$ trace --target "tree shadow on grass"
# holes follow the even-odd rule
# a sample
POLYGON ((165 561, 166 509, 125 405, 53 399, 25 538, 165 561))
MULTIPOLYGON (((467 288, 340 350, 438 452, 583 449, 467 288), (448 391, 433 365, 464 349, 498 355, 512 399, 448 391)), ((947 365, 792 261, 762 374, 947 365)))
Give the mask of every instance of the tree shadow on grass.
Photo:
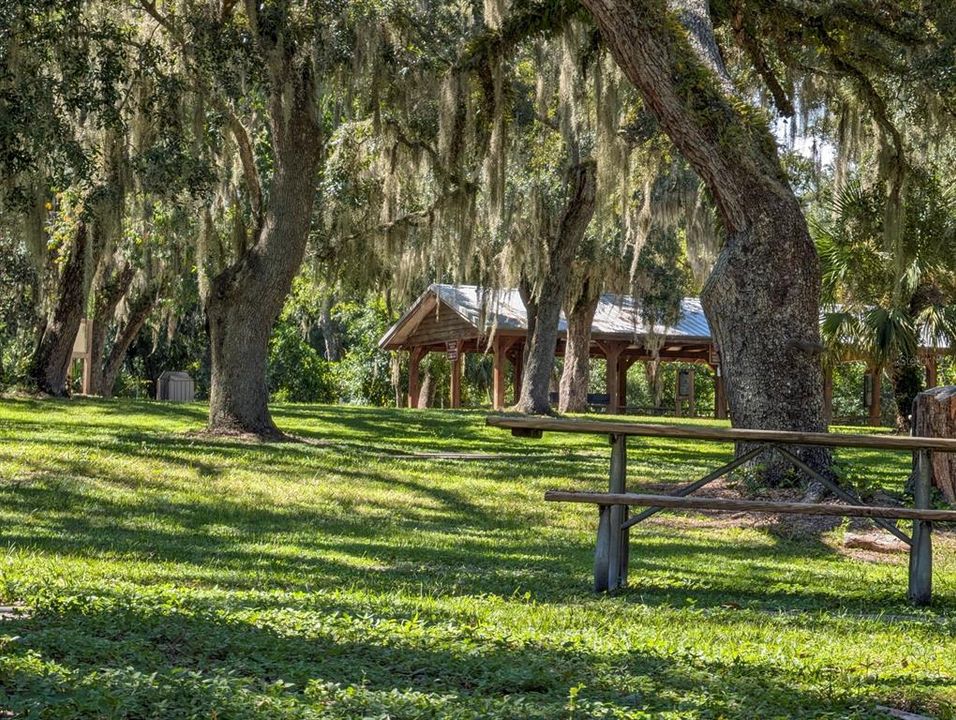
MULTIPOLYGON (((216 496, 203 500, 162 497, 137 498, 135 503, 54 481, 0 491, 0 503, 12 517, 43 517, 38 525, 9 523, 0 530, 0 543, 52 555, 131 560, 157 564, 159 578, 190 584, 215 584, 234 589, 268 588, 295 590, 357 586, 377 594, 418 585, 440 594, 509 596, 517 591, 529 591, 542 602, 567 602, 589 597, 593 545, 579 534, 555 526, 535 511, 501 513, 492 506, 475 504, 457 491, 406 478, 378 476, 375 482, 405 487, 422 499, 404 505, 399 517, 385 501, 371 501, 362 507, 288 505, 277 507, 216 496)), ((718 607, 730 602, 764 609, 899 606, 906 588, 902 572, 899 586, 868 587, 862 578, 836 588, 821 580, 812 584, 815 572, 839 571, 848 562, 822 543, 792 542, 770 536, 752 541, 716 541, 677 529, 649 528, 632 536, 631 587, 624 595, 647 605, 685 607, 689 598, 700 607, 718 607), (793 579, 792 564, 812 562, 793 579)))
MULTIPOLYGON (((588 716, 589 703, 602 703, 610 708, 686 717, 813 717, 878 718, 874 705, 912 696, 916 676, 923 692, 951 688, 951 680, 932 673, 883 672, 876 676, 832 667, 802 668, 786 662, 755 659, 712 660, 678 648, 667 650, 644 638, 608 651, 593 635, 613 631, 613 627, 579 628, 561 642, 548 642, 523 633, 512 637, 493 626, 472 623, 464 616, 424 612, 411 618, 376 607, 373 617, 366 608, 338 599, 320 598, 308 608, 271 608, 245 611, 193 597, 174 603, 161 596, 130 598, 105 592, 94 598, 72 598, 50 605, 12 628, 22 639, 8 651, 7 664, 33 655, 55 663, 69 674, 49 674, 28 661, 1 677, 7 704, 13 711, 55 717, 84 692, 89 697, 108 684, 109 696, 131 716, 134 702, 147 708, 172 685, 198 716, 211 717, 222 701, 210 693, 193 692, 189 677, 224 677, 234 684, 236 693, 282 680, 288 684, 279 690, 288 704, 306 706, 310 699, 302 692, 313 681, 331 682, 370 695, 400 711, 400 696, 418 692, 420 704, 449 702, 437 717, 452 717, 476 702, 506 697, 521 701, 501 717, 564 717, 572 688, 578 688, 579 708, 588 716)), ((261 697, 249 697, 249 711, 261 697)))

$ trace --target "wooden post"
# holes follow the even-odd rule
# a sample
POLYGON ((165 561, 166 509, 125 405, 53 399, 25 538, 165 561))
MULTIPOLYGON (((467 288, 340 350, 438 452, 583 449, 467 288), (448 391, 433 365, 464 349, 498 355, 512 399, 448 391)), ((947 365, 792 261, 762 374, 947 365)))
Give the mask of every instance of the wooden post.
POLYGON ((606 363, 606 393, 608 396, 608 401, 607 414, 616 414, 619 410, 618 386, 619 364, 619 359, 623 348, 617 343, 608 342, 601 345, 604 351, 606 363))
POLYGON ((85 395, 89 395, 91 386, 91 357, 89 353, 82 359, 83 364, 83 368, 81 382, 81 393, 85 395))
POLYGON ((513 400, 516 405, 520 397, 523 368, 524 349, 522 345, 518 345, 512 354, 513 380, 513 400))
POLYGON ((464 362, 463 351, 463 340, 458 340, 455 347, 456 353, 455 358, 451 363, 450 392, 450 407, 456 409, 461 407, 461 382, 462 370, 464 362))
POLYGON ((417 346, 410 349, 409 364, 408 408, 417 408, 418 404, 421 387, 420 376, 420 362, 425 350, 421 346, 417 346))
MULTIPOLYGON (((594 585, 595 593, 621 588, 626 582, 629 551, 629 532, 621 528, 627 517, 627 507, 623 505, 600 506, 599 521, 595 554, 594 585)), ((609 493, 626 492, 626 435, 610 435, 612 449, 610 462, 609 485, 609 493)))
MULTIPOLYGON (((932 522, 923 520, 914 520, 909 567, 909 584, 908 597, 913 604, 922 606, 930 604, 932 585, 932 555, 931 542, 932 522)), ((932 451, 924 449, 915 452, 916 462, 914 497, 914 506, 918 509, 926 509, 930 507, 932 483, 932 451)))
POLYGON ((503 344, 501 337, 496 335, 493 344, 493 406, 494 410, 502 410, 505 405, 505 361, 503 344))
MULTIPOLYGON (((615 590, 625 585, 627 572, 627 533, 621 530, 626 517, 627 507, 622 505, 609 506, 608 532, 609 536, 608 571, 607 581, 609 590, 615 590)), ((609 480, 609 493, 626 493, 626 435, 612 435, 610 439, 612 447, 609 480)))
POLYGON ((618 397, 618 410, 622 413, 626 411, 627 403, 627 377, 629 369, 633 361, 621 356, 618 362, 618 385, 617 389, 618 397))
POLYGON ((926 358, 925 364, 926 378, 926 388, 932 388, 938 386, 938 367, 936 353, 932 350, 930 350, 926 358))

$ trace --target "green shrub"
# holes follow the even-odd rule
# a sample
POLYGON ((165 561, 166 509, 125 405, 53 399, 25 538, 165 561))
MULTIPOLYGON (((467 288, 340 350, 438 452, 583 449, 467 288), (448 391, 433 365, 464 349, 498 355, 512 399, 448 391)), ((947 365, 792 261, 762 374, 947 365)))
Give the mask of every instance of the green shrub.
POLYGON ((268 383, 271 396, 274 400, 294 402, 332 402, 336 400, 337 393, 333 375, 329 363, 310 345, 301 336, 295 327, 287 324, 279 324, 275 329, 271 338, 268 374, 268 383))

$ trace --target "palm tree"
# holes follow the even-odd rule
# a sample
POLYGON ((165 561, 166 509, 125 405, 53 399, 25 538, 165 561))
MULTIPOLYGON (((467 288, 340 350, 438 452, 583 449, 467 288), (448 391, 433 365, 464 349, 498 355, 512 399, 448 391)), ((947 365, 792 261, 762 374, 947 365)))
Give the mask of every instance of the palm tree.
POLYGON ((822 332, 831 362, 848 357, 864 359, 881 374, 887 372, 893 385, 897 409, 897 427, 907 431, 914 398, 923 387, 923 373, 919 354, 920 348, 952 347, 956 332, 956 184, 945 185, 929 174, 913 174, 906 191, 907 217, 900 242, 888 244, 884 240, 882 203, 886 200, 879 184, 867 188, 857 181, 847 183, 828 205, 826 218, 810 222, 822 265, 824 314, 822 332))

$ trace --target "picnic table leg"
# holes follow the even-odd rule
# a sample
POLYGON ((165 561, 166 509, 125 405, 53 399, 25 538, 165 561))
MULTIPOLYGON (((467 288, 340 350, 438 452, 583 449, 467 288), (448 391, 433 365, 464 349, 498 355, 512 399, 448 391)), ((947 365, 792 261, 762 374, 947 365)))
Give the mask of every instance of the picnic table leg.
MULTIPOLYGON (((608 590, 614 590, 623 586, 626 575, 627 541, 627 533, 622 528, 626 513, 626 506, 620 505, 611 505, 608 511, 609 519, 608 590)), ((626 435, 611 435, 612 450, 611 455, 609 485, 609 493, 626 493, 626 435)))
POLYGON ((608 575, 610 543, 609 522, 609 505, 598 505, 599 517, 595 555, 594 572, 594 589, 596 593, 608 591, 608 575))
MULTIPOLYGON (((932 522, 916 520, 913 524, 913 531, 910 552, 908 598, 914 605, 927 605, 931 602, 932 580, 932 549, 931 544, 932 522)), ((916 452, 917 463, 914 493, 914 507, 921 509, 930 508, 932 484, 931 450, 920 450, 916 452)))
MULTIPOLYGON (((627 515, 627 506, 617 505, 600 505, 594 571, 594 592, 602 592, 616 589, 624 585, 627 576, 628 544, 628 531, 620 529, 627 515)), ((610 468, 609 491, 613 493, 626 491, 626 435, 611 435, 612 450, 610 468)))

